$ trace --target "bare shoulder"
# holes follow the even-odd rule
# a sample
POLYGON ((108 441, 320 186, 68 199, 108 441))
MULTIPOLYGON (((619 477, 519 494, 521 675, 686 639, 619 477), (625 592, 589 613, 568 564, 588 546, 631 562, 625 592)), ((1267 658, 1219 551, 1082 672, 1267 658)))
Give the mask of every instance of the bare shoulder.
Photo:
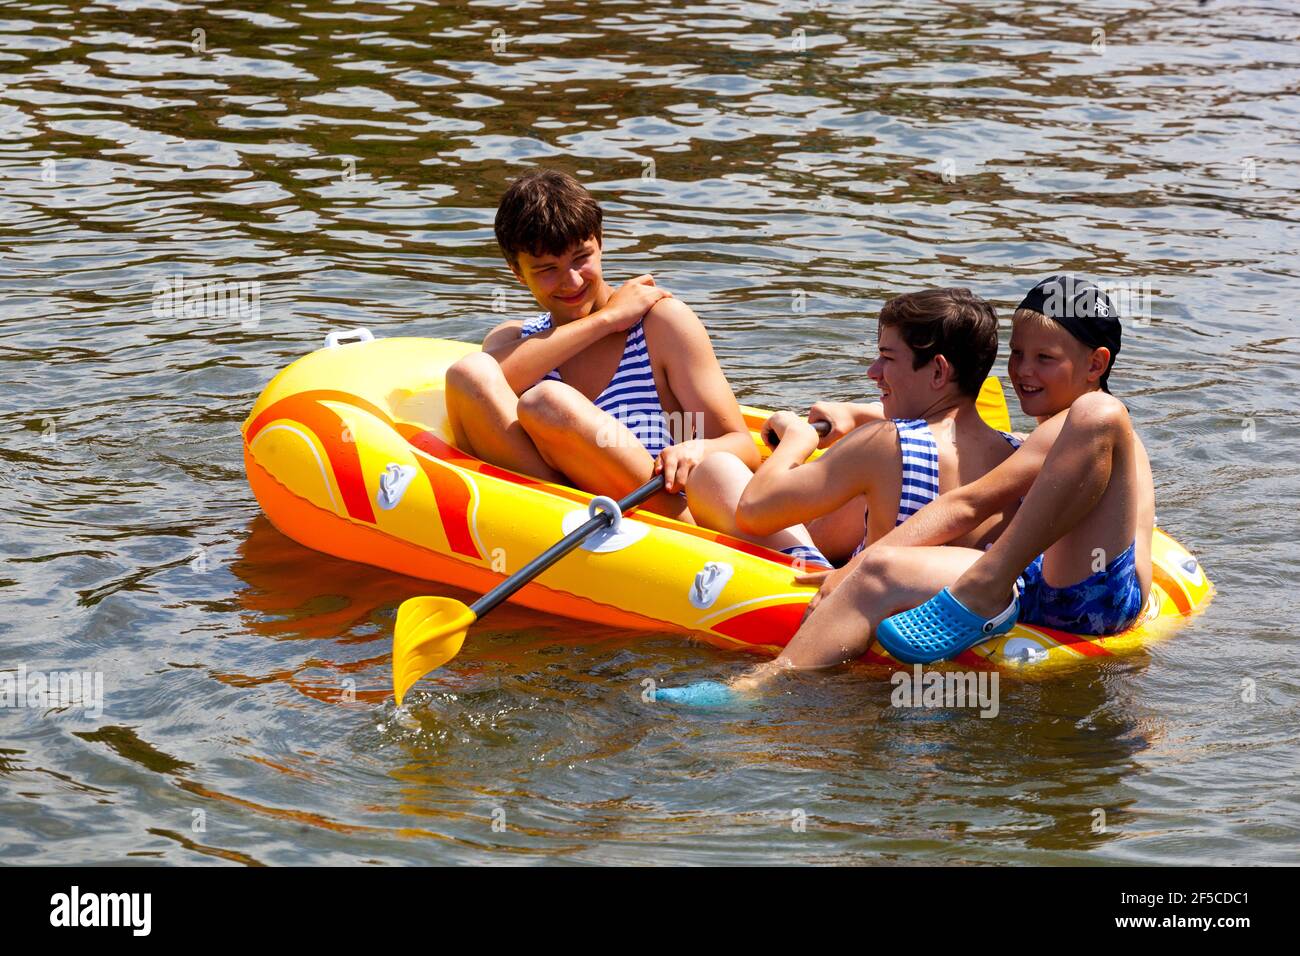
POLYGON ((820 460, 833 460, 837 465, 855 469, 867 475, 879 468, 897 464, 901 457, 896 426, 890 419, 864 424, 854 429, 824 452, 820 460))
POLYGON ((647 312, 643 322, 643 330, 653 344, 708 341, 708 334, 702 322, 696 314, 686 303, 674 297, 662 299, 647 312))
POLYGON ((1114 395, 1098 389, 1087 393, 1075 399, 1068 410, 1071 416, 1085 420, 1132 423, 1126 404, 1114 395))
POLYGON ((869 416, 872 421, 884 421, 886 417, 884 411, 883 402, 879 401, 865 403, 859 403, 858 407, 863 410, 865 414, 869 416))
POLYGON ((1042 422, 1024 438, 1021 448, 1026 454, 1037 453, 1044 455, 1049 451, 1059 436, 1070 410, 1066 409, 1054 415, 1047 420, 1042 422))

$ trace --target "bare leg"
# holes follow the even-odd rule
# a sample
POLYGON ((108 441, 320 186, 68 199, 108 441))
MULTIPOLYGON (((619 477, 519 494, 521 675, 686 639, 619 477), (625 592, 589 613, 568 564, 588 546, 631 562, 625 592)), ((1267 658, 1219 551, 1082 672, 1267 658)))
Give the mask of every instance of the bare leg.
POLYGON ((977 550, 955 547, 876 547, 866 550, 849 576, 817 605, 776 660, 757 667, 731 685, 738 691, 755 690, 785 670, 823 668, 858 658, 869 650, 876 626, 887 616, 917 606, 957 580, 982 554, 977 550))
POLYGON ((814 543, 825 556, 837 564, 844 563, 866 536, 865 518, 866 506, 866 495, 859 495, 834 511, 807 523, 807 529, 814 543))
POLYGON ((517 408, 519 400, 509 385, 497 361, 487 353, 478 352, 469 354, 452 365, 447 372, 445 397, 449 417, 458 446, 484 461, 547 481, 564 484, 568 479, 546 462, 520 423, 517 408))
POLYGON ((1057 588, 1080 582, 1095 572, 1099 555, 1105 564, 1129 547, 1136 539, 1140 499, 1136 442, 1127 412, 1117 398, 1096 391, 1078 399, 1070 409, 1058 437, 1022 505, 1002 536, 953 586, 952 595, 977 614, 990 617, 1004 610, 1016 578, 1039 554, 1045 552, 1044 579, 1057 588))
MULTIPOLYGON (((649 481, 653 474, 654 460, 633 433, 614 417, 599 409, 581 393, 567 384, 551 380, 538 383, 521 396, 518 403, 519 422, 548 466, 569 476, 574 486, 592 493, 620 498, 649 481)), ((676 494, 660 493, 643 506, 652 511, 690 523, 693 519, 683 498, 676 494)))
POLYGON ((687 489, 687 498, 692 514, 701 525, 778 550, 799 545, 812 546, 812 539, 802 525, 797 525, 765 537, 744 534, 736 526, 735 517, 737 506, 746 486, 753 476, 753 472, 736 456, 725 451, 708 455, 693 471, 687 489))

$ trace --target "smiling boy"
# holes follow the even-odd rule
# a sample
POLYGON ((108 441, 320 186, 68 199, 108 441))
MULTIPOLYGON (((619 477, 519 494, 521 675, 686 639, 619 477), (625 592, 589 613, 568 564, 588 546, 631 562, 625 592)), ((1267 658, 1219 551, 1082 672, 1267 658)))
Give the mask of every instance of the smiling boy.
POLYGON ((1018 620, 1085 635, 1106 635, 1127 629, 1143 612, 1151 586, 1151 544, 1154 521, 1154 491, 1149 459, 1122 403, 1109 393, 1108 380, 1121 344, 1120 321, 1110 300, 1094 284, 1064 274, 1046 279, 1031 290, 1014 315, 1008 373, 1024 411, 1040 423, 1016 452, 982 478, 941 495, 867 550, 852 573, 810 614, 776 663, 735 683, 735 690, 755 687, 781 668, 825 667, 861 656, 875 638, 900 661, 919 664, 947 658, 1010 629, 1018 620), (985 551, 950 546, 988 518, 1021 502, 1005 532, 985 551))
POLYGON ((496 214, 495 234, 508 266, 546 312, 532 320, 503 322, 485 336, 482 352, 470 354, 449 368, 446 383, 447 410, 460 447, 482 459, 535 477, 618 498, 663 472, 666 491, 647 502, 649 509, 687 521, 693 520, 681 494, 696 467, 712 452, 725 451, 756 467, 758 454, 733 393, 715 358, 707 331, 691 309, 642 274, 614 290, 602 275, 602 211, 591 194, 569 175, 537 168, 519 177, 505 192, 496 214))
MULTIPOLYGON (((693 513, 708 524, 829 568, 819 549, 832 553, 839 533, 813 522, 831 514, 856 528, 857 548, 854 555, 904 521, 940 493, 979 478, 1007 458, 1019 442, 983 423, 975 403, 998 349, 996 314, 990 305, 964 288, 928 290, 898 296, 884 304, 878 320, 878 356, 867 371, 881 394, 880 414, 870 406, 814 406, 810 419, 826 418, 837 423, 823 440, 810 424, 785 411, 772 416, 763 428, 779 437, 779 444, 754 475, 745 464, 725 454, 713 455, 697 469, 687 495, 693 513), (806 461, 816 447, 834 442, 820 458, 806 461), (856 502, 856 514, 842 515, 844 505, 856 502), (846 436, 836 442, 837 433, 860 421, 846 436)), ((959 542, 975 548, 993 539, 1005 524, 1004 516, 993 514, 961 534, 959 542)), ((851 571, 852 563, 828 575, 828 590, 851 571)))

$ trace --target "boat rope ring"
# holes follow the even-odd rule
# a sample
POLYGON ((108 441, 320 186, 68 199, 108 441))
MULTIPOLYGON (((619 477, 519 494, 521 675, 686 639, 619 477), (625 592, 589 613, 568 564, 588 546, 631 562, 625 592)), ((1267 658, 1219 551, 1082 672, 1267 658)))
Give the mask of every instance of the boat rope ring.
POLYGON ((603 513, 611 514, 611 520, 609 530, 616 534, 621 531, 622 521, 622 513, 617 502, 606 496, 596 496, 589 502, 588 513, 590 518, 594 518, 603 513))
POLYGON ((625 520, 617 502, 606 496, 597 496, 592 499, 586 509, 570 511, 562 518, 562 530, 566 535, 600 514, 610 515, 610 524, 592 533, 581 546, 584 550, 597 553, 607 553, 621 550, 641 540, 650 530, 649 526, 631 519, 625 520))

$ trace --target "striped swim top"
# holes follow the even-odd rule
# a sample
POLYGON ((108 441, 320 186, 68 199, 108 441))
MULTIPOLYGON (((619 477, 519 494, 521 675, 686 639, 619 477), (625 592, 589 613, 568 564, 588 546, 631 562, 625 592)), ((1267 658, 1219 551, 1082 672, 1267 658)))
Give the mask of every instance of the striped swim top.
MULTIPOLYGON (((893 420, 897 429, 902 460, 902 477, 899 508, 895 526, 902 524, 906 519, 939 496, 939 472, 938 449, 928 423, 923 419, 893 420)), ((1021 440, 1006 432, 998 432, 1015 449, 1021 446, 1021 440)))
MULTIPOLYGON (((940 495, 938 448, 928 422, 923 419, 893 419, 897 431, 902 462, 899 506, 895 526, 899 525, 940 495)), ((999 432, 1014 449, 1020 447, 1021 440, 1006 432, 999 432)), ((855 555, 866 547, 866 536, 853 554, 855 555)))
MULTIPOLYGON (((653 458, 674 442, 658 395, 641 320, 628 330, 624 350, 617 368, 609 383, 592 403, 627 427, 653 458)), ((520 330, 520 339, 552 328, 550 313, 545 313, 523 323, 520 330)), ((563 381, 556 368, 546 374, 545 379, 563 381)))

